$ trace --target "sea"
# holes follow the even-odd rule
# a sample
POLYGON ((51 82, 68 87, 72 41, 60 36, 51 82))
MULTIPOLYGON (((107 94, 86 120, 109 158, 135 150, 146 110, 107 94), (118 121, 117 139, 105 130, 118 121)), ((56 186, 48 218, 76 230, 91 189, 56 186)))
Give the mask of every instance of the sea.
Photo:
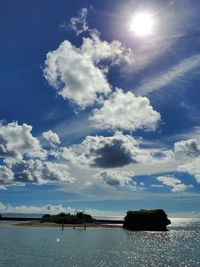
POLYGON ((84 231, 81 227, 76 229, 70 228, 65 228, 63 232, 60 228, 48 228, 20 227, 12 226, 13 222, 0 221, 0 266, 3 267, 82 267, 106 267, 110 266, 115 267, 139 267, 159 267, 157 266, 166 267, 190 266, 196 267, 200 266, 200 219, 178 218, 171 218, 172 223, 167 232, 152 232, 146 231, 136 232, 132 232, 118 228, 88 228, 84 231))

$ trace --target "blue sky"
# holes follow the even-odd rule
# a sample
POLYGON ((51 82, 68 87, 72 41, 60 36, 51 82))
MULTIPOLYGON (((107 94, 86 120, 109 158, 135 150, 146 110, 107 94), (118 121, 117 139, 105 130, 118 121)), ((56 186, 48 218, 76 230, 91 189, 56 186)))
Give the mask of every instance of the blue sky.
POLYGON ((199 105, 200 59, 199 2, 190 0, 174 1, 60 1, 4 1, 0 2, 1 59, 0 72, 0 92, 1 96, 0 117, 0 212, 34 213, 85 210, 96 216, 123 216, 128 209, 153 208, 163 208, 170 214, 177 216, 199 216, 200 170, 200 109, 199 105), (141 25, 135 27, 137 15, 145 14, 141 23, 146 27, 145 18, 150 18, 152 25, 147 34, 142 34, 141 25))

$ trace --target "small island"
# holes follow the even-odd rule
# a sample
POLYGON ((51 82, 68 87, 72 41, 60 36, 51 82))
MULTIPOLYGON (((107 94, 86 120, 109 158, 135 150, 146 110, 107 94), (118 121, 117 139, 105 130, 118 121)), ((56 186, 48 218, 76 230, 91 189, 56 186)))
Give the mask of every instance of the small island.
POLYGON ((56 215, 52 215, 48 214, 43 215, 42 218, 22 218, 22 219, 14 217, 5 217, 2 219, 6 220, 27 221, 29 222, 24 222, 13 224, 13 226, 24 227, 62 227, 62 231, 66 226, 66 228, 81 229, 85 229, 86 231, 86 226, 90 228, 117 228, 122 227, 122 225, 123 221, 115 220, 99 219, 95 219, 90 215, 83 212, 77 212, 76 214, 64 213, 63 212, 56 215))
POLYGON ((128 211, 126 216, 124 219, 123 228, 128 230, 137 231, 167 231, 167 230, 166 226, 172 223, 171 222, 168 218, 164 210, 160 209, 152 210, 148 210, 142 209, 138 211, 128 211))
POLYGON ((77 213, 73 215, 74 214, 66 213, 61 213, 57 215, 52 215, 48 214, 42 215, 44 216, 40 219, 40 223, 48 223, 65 224, 82 224, 91 223, 95 222, 95 220, 91 215, 83 213, 84 212, 77 212, 77 213))

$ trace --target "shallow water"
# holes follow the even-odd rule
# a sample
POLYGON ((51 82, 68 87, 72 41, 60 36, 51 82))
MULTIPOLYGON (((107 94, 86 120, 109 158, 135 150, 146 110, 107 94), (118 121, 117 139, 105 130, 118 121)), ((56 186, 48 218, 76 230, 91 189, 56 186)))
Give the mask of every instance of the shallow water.
POLYGON ((101 228, 89 229, 85 231, 81 229, 66 229, 62 232, 60 228, 33 228, 13 227, 10 223, 4 222, 0 222, 0 266, 5 267, 30 267, 34 266, 63 267, 79 266, 86 267, 114 266, 112 267, 139 266, 163 266, 192 266, 196 267, 200 266, 200 220, 190 219, 172 219, 172 225, 167 232, 132 232, 114 228, 106 229, 101 228))

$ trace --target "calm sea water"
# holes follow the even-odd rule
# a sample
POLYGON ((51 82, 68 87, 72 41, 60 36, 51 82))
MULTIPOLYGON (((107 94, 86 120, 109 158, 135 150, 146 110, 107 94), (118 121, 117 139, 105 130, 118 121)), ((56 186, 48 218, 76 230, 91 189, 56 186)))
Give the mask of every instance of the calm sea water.
POLYGON ((57 228, 23 228, 11 226, 11 223, 0 221, 0 267, 31 267, 36 266, 47 267, 94 267, 107 266, 119 267, 124 267, 128 266, 135 267, 140 266, 144 267, 157 266, 171 266, 192 266, 196 267, 200 266, 200 220, 196 219, 172 219, 172 226, 168 228, 171 230, 163 233, 159 232, 131 232, 120 229, 94 229, 80 230, 66 229, 63 231, 57 228))

